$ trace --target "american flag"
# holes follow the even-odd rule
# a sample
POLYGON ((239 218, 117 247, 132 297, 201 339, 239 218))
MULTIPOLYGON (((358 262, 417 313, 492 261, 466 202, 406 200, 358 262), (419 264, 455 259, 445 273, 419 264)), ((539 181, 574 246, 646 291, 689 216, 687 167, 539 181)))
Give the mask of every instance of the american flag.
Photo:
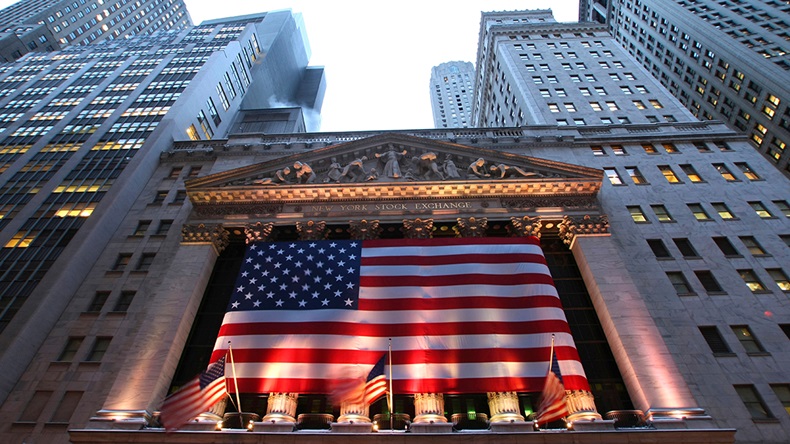
POLYGON ((161 409, 160 418, 167 431, 176 430, 193 418, 202 413, 207 411, 227 394, 224 374, 225 356, 210 365, 206 370, 189 382, 182 388, 165 399, 161 409))
POLYGON ((385 366, 386 364, 387 354, 384 354, 374 366, 367 376, 364 391, 364 401, 366 404, 370 404, 377 400, 381 396, 387 393, 387 380, 384 373, 385 366))
POLYGON ((243 393, 287 392, 328 394, 333 376, 349 366, 369 369, 388 348, 388 338, 392 338, 392 379, 394 393, 477 393, 489 391, 538 392, 542 388, 551 334, 556 334, 556 349, 569 388, 589 390, 570 331, 537 238, 444 238, 426 239, 263 242, 249 245, 212 356, 212 362, 225 354, 229 340, 233 343, 239 389, 243 393))
POLYGON ((561 419, 568 415, 567 405, 565 399, 566 394, 561 373, 556 355, 552 354, 551 366, 546 376, 541 398, 536 416, 538 423, 547 423, 561 419))

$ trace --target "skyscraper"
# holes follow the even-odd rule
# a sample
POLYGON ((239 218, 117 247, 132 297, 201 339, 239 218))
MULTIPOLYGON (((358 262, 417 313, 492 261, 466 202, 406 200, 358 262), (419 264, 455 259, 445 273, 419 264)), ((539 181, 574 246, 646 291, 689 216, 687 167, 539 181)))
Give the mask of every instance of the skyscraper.
POLYGON ((617 41, 687 108, 702 120, 719 119, 748 136, 752 145, 785 174, 790 175, 790 152, 786 149, 790 139, 790 89, 785 80, 790 74, 790 7, 785 2, 765 0, 745 1, 661 1, 581 0, 580 5, 580 20, 604 23, 617 41))
POLYGON ((454 61, 443 63, 432 68, 431 72, 430 87, 431 103, 435 128, 452 128, 469 127, 471 123, 471 99, 474 88, 474 66, 469 62, 454 61))
POLYGON ((0 60, 5 61, 15 60, 30 51, 51 51, 72 45, 89 43, 151 33, 158 30, 183 29, 193 24, 182 0, 142 0, 138 1, 120 0, 115 2, 100 0, 57 0, 22 0, 0 11, 0 60))
MULTIPOLYGON (((289 10, 213 21, 183 31, 172 30, 47 53, 25 55, 21 60, 0 66, 3 111, 0 144, 2 179, 0 186, 0 338, 0 365, 4 369, 0 389, 0 398, 4 400, 71 299, 68 295, 74 292, 155 170, 160 155, 176 138, 206 141, 223 135, 240 122, 233 123, 243 102, 246 109, 269 108, 271 100, 298 103, 301 98, 320 107, 323 90, 323 68, 307 68, 308 58, 298 20, 289 10)), ((187 195, 159 192, 154 200, 180 206, 187 195)), ((292 127, 305 129, 302 118, 285 117, 302 123, 292 127)))

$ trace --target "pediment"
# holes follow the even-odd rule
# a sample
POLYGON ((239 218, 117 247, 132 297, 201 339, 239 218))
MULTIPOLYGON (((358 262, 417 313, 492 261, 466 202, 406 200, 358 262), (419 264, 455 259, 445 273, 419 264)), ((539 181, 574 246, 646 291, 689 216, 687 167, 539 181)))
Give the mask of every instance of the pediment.
POLYGON ((246 202, 324 202, 346 200, 378 200, 418 198, 422 199, 477 196, 494 194, 498 197, 535 195, 597 195, 604 173, 597 169, 539 158, 396 133, 384 133, 368 138, 351 141, 222 172, 187 181, 186 186, 189 197, 195 207, 232 201, 235 205, 246 202))

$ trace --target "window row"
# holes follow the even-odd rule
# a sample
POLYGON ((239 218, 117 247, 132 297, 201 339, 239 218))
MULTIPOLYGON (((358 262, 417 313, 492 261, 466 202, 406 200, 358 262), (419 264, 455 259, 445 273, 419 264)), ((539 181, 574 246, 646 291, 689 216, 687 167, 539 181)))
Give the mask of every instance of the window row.
MULTIPOLYGON (((142 253, 139 257, 132 271, 139 271, 144 272, 149 270, 157 253, 142 253)), ((123 271, 131 264, 133 255, 132 253, 119 253, 115 261, 112 266, 111 271, 123 271)))
MULTIPOLYGON (((657 165, 658 170, 668 183, 676 184, 680 184, 684 183, 671 165, 657 165)), ((725 163, 714 163, 712 165, 718 174, 728 182, 738 182, 740 180, 725 163)), ((677 165, 691 183, 702 183, 706 182, 703 178, 691 164, 677 165)), ((734 164, 739 172, 750 181, 762 180, 761 176, 756 172, 745 162, 735 162, 734 164)), ((624 167, 628 177, 630 177, 634 184, 643 185, 649 184, 636 165, 624 167)), ((626 185, 622 178, 616 167, 604 167, 603 169, 609 181, 613 185, 626 185)), ((790 209, 786 202, 777 204, 783 213, 787 214, 790 209)))
MULTIPOLYGON (((132 236, 140 237, 146 235, 153 224, 153 221, 149 220, 140 220, 135 228, 132 233, 132 236)), ((174 220, 163 219, 156 225, 156 229, 151 235, 161 236, 166 235, 172 226, 174 220)))
MULTIPOLYGON (((739 236, 737 237, 750 255, 756 257, 769 257, 771 255, 754 236, 739 236)), ((739 258, 743 256, 728 237, 720 236, 712 237, 713 242, 725 257, 732 258, 739 258)), ((696 249, 687 238, 673 238, 672 241, 684 259, 697 259, 701 258, 696 249)), ((662 239, 645 239, 657 259, 672 259, 673 257, 666 245, 662 239)), ((790 286, 786 284, 780 286, 784 290, 790 290, 790 286)), ((707 251, 707 247, 703 247, 703 251, 707 251)))
MULTIPOLYGON (((657 145, 664 149, 669 154, 677 154, 681 153, 676 144, 669 142, 660 142, 656 144, 652 143, 645 143, 641 144, 642 150, 647 154, 660 154, 657 145)), ((711 148, 705 143, 701 142, 693 142, 694 147, 700 152, 708 153, 712 152, 711 148)), ((590 146, 593 156, 606 156, 607 154, 603 146, 590 146)), ((714 141, 713 143, 721 152, 728 152, 732 150, 726 142, 722 141, 714 141)), ((627 155, 628 153, 622 145, 611 145, 610 147, 615 155, 627 155)), ((757 175, 749 167, 748 169, 750 174, 757 175)), ((739 168, 746 173, 739 164, 739 168)), ((744 163, 741 163, 747 167, 749 166, 744 163)))
MULTIPOLYGON (((739 219, 724 202, 714 202, 710 204, 716 215, 723 220, 737 220, 739 219)), ((697 221, 709 221, 714 220, 704 206, 700 203, 687 203, 688 208, 697 221)), ((777 217, 761 201, 750 201, 748 203, 757 216, 763 219, 771 219, 777 217)), ((654 204, 650 206, 656 218, 660 222, 675 222, 676 220, 663 204, 654 204)), ((635 223, 651 223, 640 205, 626 206, 633 220, 635 223)), ((772 201, 786 217, 790 217, 790 205, 785 201, 772 201)))

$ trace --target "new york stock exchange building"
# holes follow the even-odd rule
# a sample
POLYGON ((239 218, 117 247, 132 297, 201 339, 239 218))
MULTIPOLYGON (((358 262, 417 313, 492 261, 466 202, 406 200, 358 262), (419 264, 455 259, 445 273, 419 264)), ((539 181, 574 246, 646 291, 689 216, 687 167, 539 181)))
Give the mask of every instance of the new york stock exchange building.
MULTIPOLYGON (((701 245, 715 237, 737 238, 738 229, 778 238, 772 249, 777 260, 789 256, 779 237, 787 219, 760 220, 744 201, 772 202, 788 191, 787 182, 735 133, 714 122, 602 127, 539 127, 265 135, 241 132, 222 140, 177 142, 162 153, 149 182, 39 354, 49 353, 30 375, 68 393, 67 373, 91 381, 67 433, 72 442, 428 442, 452 442, 462 435, 470 442, 732 442, 736 432, 754 427, 742 389, 751 383, 717 365, 705 327, 749 324, 766 349, 778 341, 760 333, 787 315, 787 305, 773 307, 775 319, 756 318, 748 301, 730 306, 745 316, 736 320, 692 276, 709 270, 722 281, 721 292, 753 297, 748 286, 727 277, 724 259, 687 267, 681 239, 696 245, 701 255, 718 254, 701 245), (163 400, 222 358, 228 395, 172 431, 164 430, 163 400), (542 424, 535 417, 553 353, 564 388, 565 419, 542 424), (338 397, 339 386, 366 376, 383 359, 388 395, 367 402, 338 397), (106 342, 101 362, 82 362, 69 371, 56 358, 67 338, 91 336, 106 342), (719 185, 709 164, 745 161, 766 180, 719 185), (713 185, 671 185, 655 166, 671 161, 694 167, 713 185), (642 169, 647 185, 615 184, 609 170, 642 169), (741 220, 721 219, 714 203, 726 204, 741 220), (680 154, 649 154, 644 145, 675 147, 680 154), (117 307, 90 309, 98 293, 117 307), (706 222, 693 213, 696 207, 711 215, 706 222)), ((735 336, 729 340, 731 360, 741 353, 735 336)), ((52 436, 67 432, 51 424, 52 436)))

